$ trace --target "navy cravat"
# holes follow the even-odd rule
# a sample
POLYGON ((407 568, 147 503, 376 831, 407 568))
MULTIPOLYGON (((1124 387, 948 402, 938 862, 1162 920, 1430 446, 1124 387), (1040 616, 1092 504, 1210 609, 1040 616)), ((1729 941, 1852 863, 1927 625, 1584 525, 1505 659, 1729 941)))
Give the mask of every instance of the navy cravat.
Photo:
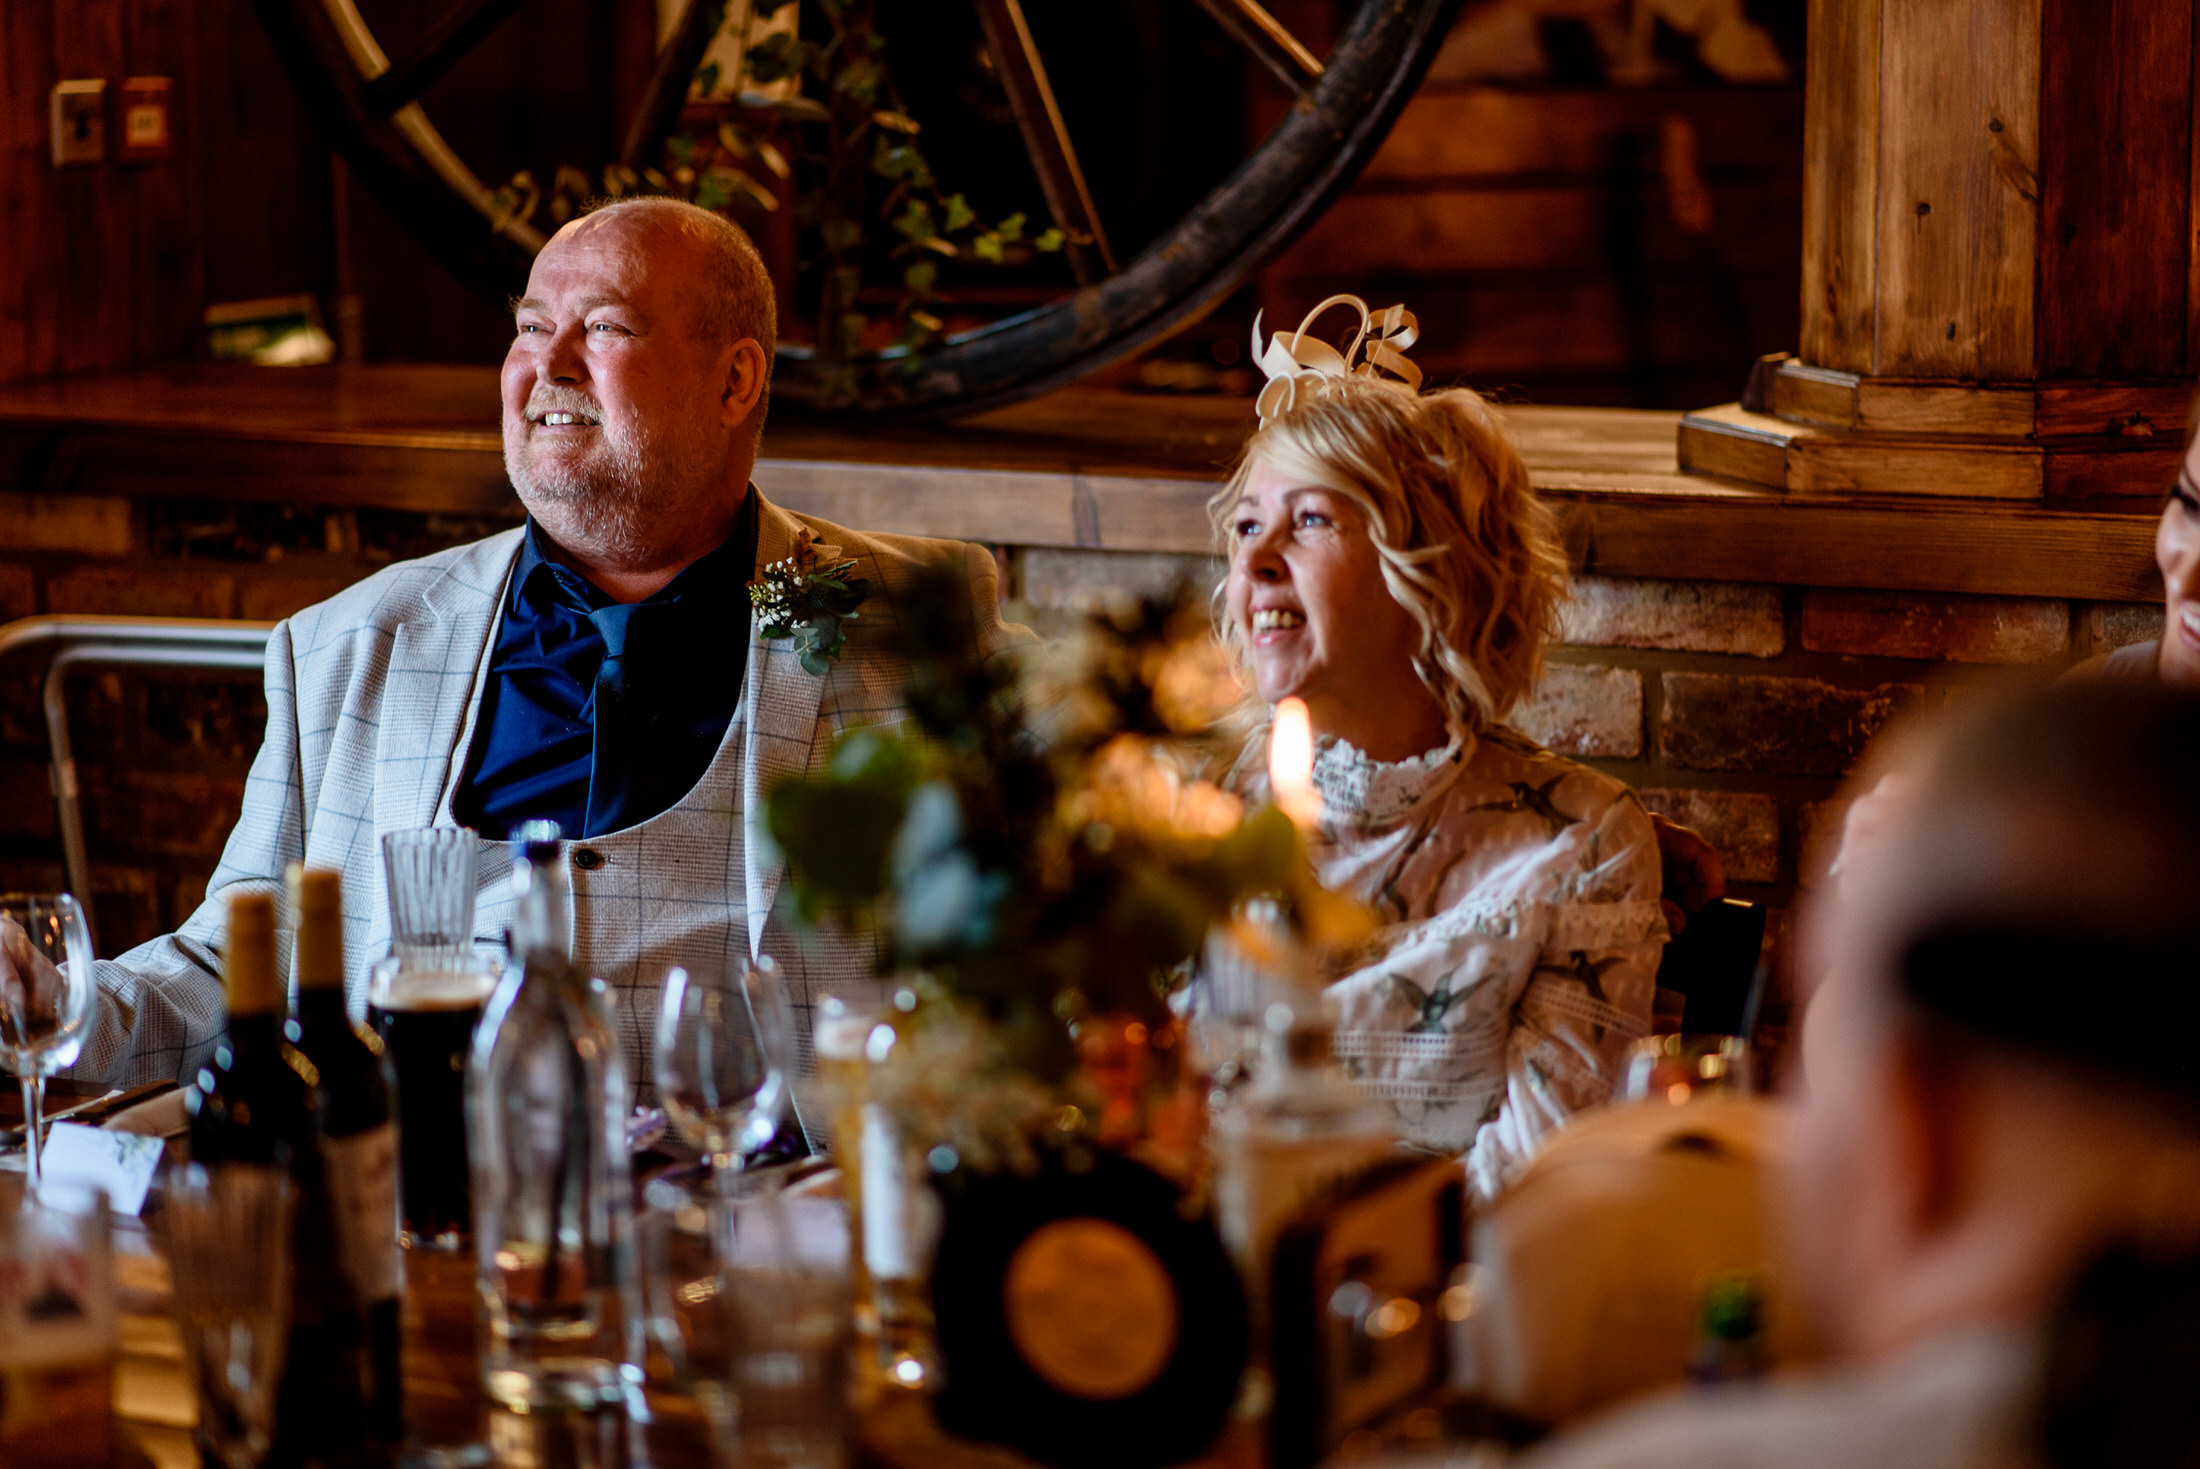
POLYGON ((629 697, 635 662, 632 640, 638 633, 646 644, 653 619, 671 609, 669 605, 611 604, 586 612, 603 641, 605 650, 590 697, 594 734, 585 834, 593 837, 638 823, 663 810, 667 802, 658 800, 645 758, 650 728, 662 712, 649 707, 646 700, 629 697))

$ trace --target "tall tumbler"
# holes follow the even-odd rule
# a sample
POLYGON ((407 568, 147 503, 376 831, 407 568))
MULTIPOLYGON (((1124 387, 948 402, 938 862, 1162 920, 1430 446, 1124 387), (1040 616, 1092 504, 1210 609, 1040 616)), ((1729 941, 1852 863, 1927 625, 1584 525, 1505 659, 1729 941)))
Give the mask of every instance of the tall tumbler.
POLYGON ((401 1241, 409 1248, 459 1249, 471 1229, 465 1111, 465 1072, 473 1033, 501 971, 495 962, 477 953, 473 941, 477 862, 483 843, 472 832, 454 826, 390 832, 381 839, 391 908, 392 950, 370 973, 369 1016, 384 1043, 395 1076, 399 1139, 401 1241))

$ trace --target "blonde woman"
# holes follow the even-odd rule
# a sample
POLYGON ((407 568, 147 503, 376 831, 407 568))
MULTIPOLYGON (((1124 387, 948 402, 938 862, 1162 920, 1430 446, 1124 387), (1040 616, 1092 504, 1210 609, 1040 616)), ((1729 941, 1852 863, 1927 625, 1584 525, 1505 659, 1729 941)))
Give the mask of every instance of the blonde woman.
MULTIPOLYGON (((1515 445, 1487 402, 1466 389, 1419 393, 1418 372, 1401 354, 1413 342, 1413 318, 1397 306, 1371 317, 1355 297, 1334 298, 1259 354, 1269 376, 1258 427, 1211 512, 1229 564, 1224 633, 1262 701, 1303 700, 1316 738, 1313 778, 1321 809, 1310 852, 1324 884, 1371 904, 1381 926, 1329 984, 1337 1055, 1396 1111, 1402 1135, 1420 1146, 1464 1156, 1473 1192, 1489 1198, 1571 1114, 1608 1099, 1624 1047, 1647 1032, 1665 924, 1660 908, 1660 853, 1650 819, 1624 784, 1546 751, 1503 722, 1536 681, 1566 579, 1564 561, 1515 445), (1341 301, 1363 313, 1361 334, 1343 354, 1305 333, 1316 314, 1341 301)), ((1250 794, 1265 794, 1265 774, 1244 779, 1250 794)))

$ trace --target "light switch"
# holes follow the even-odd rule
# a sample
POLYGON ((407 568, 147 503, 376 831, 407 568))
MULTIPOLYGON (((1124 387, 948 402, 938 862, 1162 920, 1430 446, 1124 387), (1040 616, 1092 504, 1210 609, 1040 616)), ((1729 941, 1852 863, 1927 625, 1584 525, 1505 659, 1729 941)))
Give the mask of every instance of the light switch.
POLYGON ((105 155, 105 79, 62 80, 53 87, 50 99, 50 120, 53 167, 100 163, 105 155))

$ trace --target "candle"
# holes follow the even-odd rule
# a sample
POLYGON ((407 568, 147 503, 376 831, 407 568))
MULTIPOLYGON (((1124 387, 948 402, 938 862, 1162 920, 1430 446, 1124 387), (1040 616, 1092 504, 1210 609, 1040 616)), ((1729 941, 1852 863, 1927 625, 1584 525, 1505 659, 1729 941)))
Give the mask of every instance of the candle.
POLYGON ((1269 765, 1272 794, 1277 805, 1303 831, 1312 831, 1318 822, 1322 804, 1312 782, 1313 746, 1307 705, 1296 697, 1286 697, 1275 706, 1272 724, 1269 765))

